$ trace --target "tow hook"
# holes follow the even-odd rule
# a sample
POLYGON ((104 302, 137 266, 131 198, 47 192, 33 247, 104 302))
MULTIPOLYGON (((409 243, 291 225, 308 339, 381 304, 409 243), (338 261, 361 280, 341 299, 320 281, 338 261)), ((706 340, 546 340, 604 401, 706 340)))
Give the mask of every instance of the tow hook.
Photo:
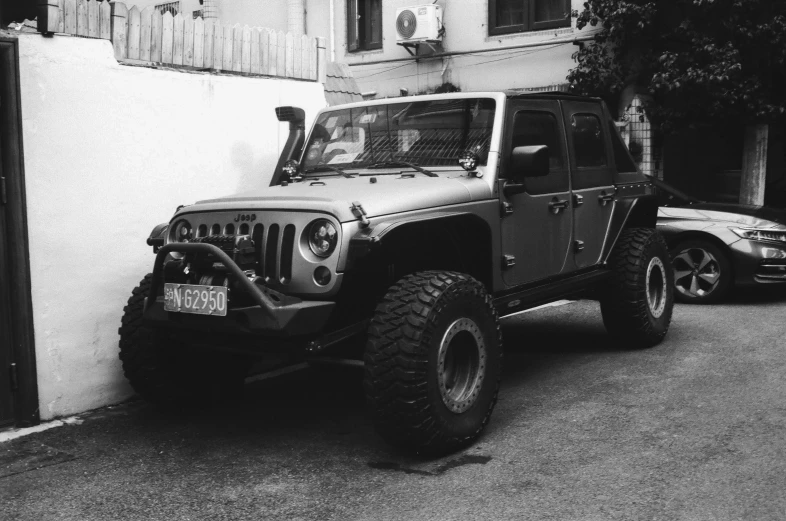
POLYGON ((361 222, 361 227, 365 228, 369 226, 370 222, 367 217, 367 213, 359 202, 355 201, 350 208, 351 211, 356 218, 361 222))

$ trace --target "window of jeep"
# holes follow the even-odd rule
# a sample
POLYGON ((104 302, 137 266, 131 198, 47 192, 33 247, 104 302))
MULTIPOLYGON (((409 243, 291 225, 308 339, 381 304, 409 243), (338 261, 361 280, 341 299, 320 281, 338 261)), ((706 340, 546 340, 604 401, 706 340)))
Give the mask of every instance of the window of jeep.
POLYGON ((322 113, 315 123, 304 152, 303 160, 304 172, 324 164, 347 169, 359 168, 386 161, 407 161, 423 166, 457 166, 457 158, 465 149, 473 150, 480 158, 480 164, 485 166, 489 152, 496 108, 495 100, 487 98, 467 98, 412 102, 403 102, 335 110, 322 113))
POLYGON ((571 129, 575 159, 577 168, 593 168, 602 167, 607 165, 605 144, 600 120, 595 114, 574 114, 571 118, 571 129))
POLYGON ((522 110, 515 114, 511 136, 511 152, 515 147, 544 145, 548 147, 550 171, 548 176, 537 178, 528 178, 523 181, 527 192, 532 195, 567 191, 569 186, 568 174, 565 167, 566 163, 563 133, 555 113, 543 111, 522 110))

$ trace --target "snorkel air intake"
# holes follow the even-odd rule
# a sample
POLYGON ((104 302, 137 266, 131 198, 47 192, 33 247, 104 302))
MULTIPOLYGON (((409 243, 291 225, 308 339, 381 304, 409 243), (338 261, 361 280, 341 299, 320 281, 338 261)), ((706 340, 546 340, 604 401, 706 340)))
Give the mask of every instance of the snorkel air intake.
POLYGON ((280 156, 271 180, 270 186, 274 186, 280 184, 283 172, 283 167, 286 162, 299 154, 303 146, 305 135, 305 113, 303 109, 297 107, 287 106, 282 106, 275 109, 277 117, 280 122, 289 121, 289 135, 280 156))

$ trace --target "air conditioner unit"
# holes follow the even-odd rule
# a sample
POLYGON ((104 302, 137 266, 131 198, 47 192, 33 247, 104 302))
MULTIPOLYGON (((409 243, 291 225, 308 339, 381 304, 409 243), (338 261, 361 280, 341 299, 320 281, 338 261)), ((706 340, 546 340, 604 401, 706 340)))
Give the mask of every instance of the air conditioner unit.
POLYGON ((400 8, 396 10, 396 18, 397 44, 407 46, 410 44, 427 43, 436 43, 441 41, 442 37, 442 19, 443 15, 441 6, 433 4, 426 4, 400 8))

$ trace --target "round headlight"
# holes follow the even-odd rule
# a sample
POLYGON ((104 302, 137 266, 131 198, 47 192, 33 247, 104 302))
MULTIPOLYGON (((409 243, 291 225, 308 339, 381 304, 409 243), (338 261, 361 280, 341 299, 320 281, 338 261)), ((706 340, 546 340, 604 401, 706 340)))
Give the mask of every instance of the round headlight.
POLYGON ((175 223, 172 233, 171 238, 172 242, 188 242, 192 237, 192 229, 191 225, 187 220, 181 219, 175 223))
POLYGON ((318 219, 310 224, 308 231, 308 240, 309 246, 313 253, 320 257, 329 257, 335 249, 338 238, 338 234, 334 225, 329 221, 325 219, 318 219))

